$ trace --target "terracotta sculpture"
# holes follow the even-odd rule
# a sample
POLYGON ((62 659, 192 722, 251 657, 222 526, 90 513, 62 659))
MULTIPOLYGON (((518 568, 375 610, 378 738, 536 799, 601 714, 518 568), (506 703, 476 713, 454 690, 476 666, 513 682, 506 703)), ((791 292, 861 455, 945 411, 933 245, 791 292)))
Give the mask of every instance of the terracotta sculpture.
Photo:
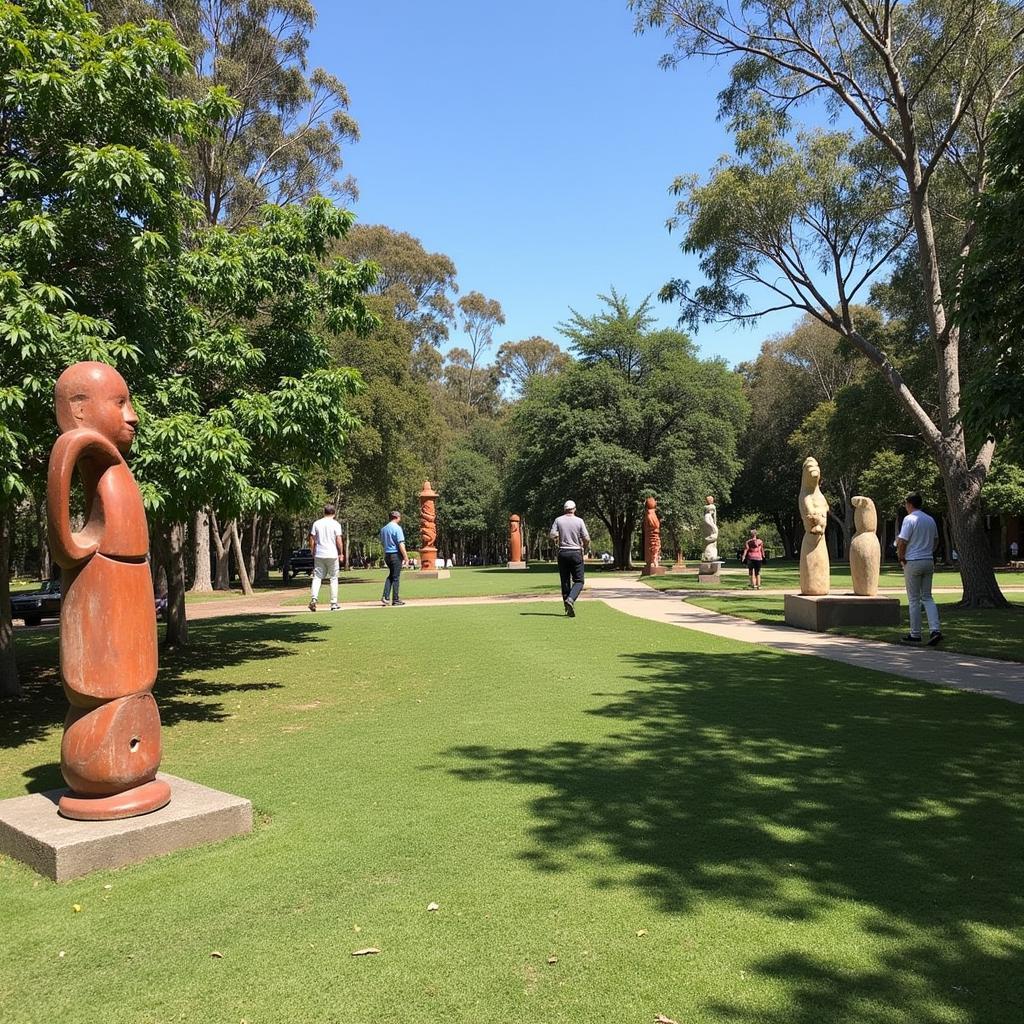
POLYGON ((645 559, 645 565, 641 575, 656 575, 666 572, 660 565, 661 541, 661 524, 657 512, 657 503, 655 498, 649 496, 645 502, 645 514, 643 522, 643 532, 645 559))
POLYGON ((61 433, 50 456, 47 487, 49 544, 54 558, 63 570, 60 652, 62 680, 70 705, 61 748, 61 771, 72 792, 61 799, 58 808, 63 816, 83 820, 109 820, 147 813, 168 804, 171 794, 168 783, 155 779, 161 756, 160 716, 151 691, 157 673, 157 630, 148 553, 148 530, 141 495, 123 456, 130 450, 137 422, 125 382, 118 372, 104 363, 82 362, 67 368, 55 386, 56 416, 61 433), (86 523, 80 532, 71 532, 70 493, 76 468, 83 484, 86 523))
POLYGON ((854 593, 860 596, 874 596, 878 595, 881 558, 881 547, 876 533, 878 524, 876 508, 872 499, 864 496, 855 496, 850 500, 853 507, 856 533, 851 543, 849 557, 854 593))
POLYGON ((429 480, 425 480, 423 489, 418 495, 421 507, 421 547, 420 551, 421 571, 436 571, 436 541, 437 537, 436 516, 436 500, 438 493, 433 490, 429 480))
POLYGON ((507 567, 516 569, 525 568, 526 564, 523 558, 522 525, 521 517, 517 514, 511 514, 509 522, 509 559, 507 567))
POLYGON ((705 506, 703 520, 703 529, 705 546, 701 561, 710 563, 718 561, 717 540, 719 533, 717 525, 717 511, 713 496, 708 495, 705 500, 705 506))
POLYGON ((803 463, 801 485, 798 506, 805 530, 800 552, 800 594, 810 596, 824 596, 830 592, 830 565, 825 535, 829 506, 820 489, 820 468, 814 457, 808 457, 803 463))

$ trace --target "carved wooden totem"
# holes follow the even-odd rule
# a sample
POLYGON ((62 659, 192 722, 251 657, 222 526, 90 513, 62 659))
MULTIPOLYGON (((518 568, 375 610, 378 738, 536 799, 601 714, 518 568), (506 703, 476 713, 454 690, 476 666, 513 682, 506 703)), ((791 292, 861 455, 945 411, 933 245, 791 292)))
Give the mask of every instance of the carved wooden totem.
POLYGON ((436 500, 439 495, 433 489, 429 480, 424 482, 424 488, 419 494, 421 517, 421 546, 420 550, 421 570, 426 571, 432 571, 436 569, 436 543, 437 537, 436 514, 436 500))
POLYGON ((655 498, 649 496, 645 502, 645 514, 643 522, 643 531, 645 566, 642 571, 641 575, 659 575, 665 571, 660 565, 661 543, 661 524, 657 512, 657 502, 655 498))
POLYGON ((518 563, 522 561, 522 546, 521 517, 517 514, 512 514, 510 518, 509 527, 509 559, 510 563, 518 563))
POLYGON ((157 672, 157 628, 148 553, 148 529, 140 492, 123 456, 130 450, 137 422, 125 381, 117 371, 104 363, 82 362, 67 368, 55 386, 56 416, 61 433, 50 455, 47 487, 49 540, 53 557, 63 570, 60 651, 62 680, 70 705, 61 748, 61 772, 72 791, 59 801, 60 814, 78 820, 109 820, 149 813, 169 803, 170 787, 155 777, 161 759, 160 716, 151 691, 157 672), (70 495, 76 469, 83 485, 86 525, 78 532, 71 532, 70 495))

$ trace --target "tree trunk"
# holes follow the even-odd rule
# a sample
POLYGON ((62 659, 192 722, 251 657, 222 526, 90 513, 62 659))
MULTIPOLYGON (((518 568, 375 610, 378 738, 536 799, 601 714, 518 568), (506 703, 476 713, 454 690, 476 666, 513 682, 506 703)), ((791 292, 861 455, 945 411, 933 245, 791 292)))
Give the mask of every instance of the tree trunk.
POLYGON ((16 656, 10 597, 10 554, 13 513, 5 512, 0 515, 0 696, 18 696, 21 691, 16 656))
POLYGON ((615 566, 617 569, 626 570, 632 569, 631 547, 632 543, 632 530, 627 527, 625 530, 616 530, 612 537, 613 550, 615 566))
POLYGON ((197 593, 207 593, 213 590, 210 559, 210 511, 205 508, 196 513, 194 528, 195 575, 191 591, 197 593))
POLYGON ((46 518, 45 501, 41 496, 33 495, 35 517, 37 548, 40 579, 45 580, 49 579, 51 574, 51 563, 49 551, 47 522, 46 518))
POLYGON ((273 527, 273 519, 269 516, 261 521, 261 527, 258 536, 256 559, 256 568, 255 581, 264 583, 268 583, 270 573, 271 539, 273 527))
POLYGON ((216 563, 214 587, 217 590, 231 590, 230 567, 230 554, 231 526, 229 522, 224 530, 220 530, 216 515, 212 510, 210 514, 213 539, 216 551, 216 563))
POLYGON ((963 585, 963 597, 959 606, 969 608, 1007 607, 1009 603, 1003 595, 999 587, 985 529, 980 499, 982 480, 979 474, 972 473, 965 464, 954 457, 951 464, 942 467, 953 542, 959 555, 959 564, 963 585))
POLYGON ((158 555, 166 571, 167 583, 167 619, 164 638, 165 644, 170 647, 184 647, 188 645, 188 627, 185 603, 185 553, 186 531, 183 523, 170 523, 162 530, 157 531, 154 538, 157 542, 158 555))
POLYGON ((237 520, 232 519, 229 525, 231 543, 235 557, 237 570, 239 574, 241 586, 244 595, 253 596, 254 592, 250 580, 237 526, 237 520))

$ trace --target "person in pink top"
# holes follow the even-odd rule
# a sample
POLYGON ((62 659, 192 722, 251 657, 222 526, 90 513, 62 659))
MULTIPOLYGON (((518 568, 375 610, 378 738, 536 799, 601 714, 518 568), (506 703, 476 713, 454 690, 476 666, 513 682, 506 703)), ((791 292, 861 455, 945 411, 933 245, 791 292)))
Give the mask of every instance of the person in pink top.
POLYGON ((747 564, 751 588, 760 590, 760 575, 764 557, 764 545, 762 540, 758 537, 756 529, 751 529, 749 538, 745 543, 742 560, 747 564))

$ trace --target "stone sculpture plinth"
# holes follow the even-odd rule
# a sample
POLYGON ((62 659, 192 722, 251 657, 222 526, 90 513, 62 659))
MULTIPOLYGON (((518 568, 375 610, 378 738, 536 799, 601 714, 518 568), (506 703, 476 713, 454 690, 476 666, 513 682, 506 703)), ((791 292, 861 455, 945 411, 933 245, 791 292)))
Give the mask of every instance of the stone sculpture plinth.
POLYGON ((661 539, 661 529, 660 520, 657 514, 657 503, 655 498, 649 496, 645 502, 645 513, 643 525, 645 564, 641 572, 641 576, 650 576, 666 574, 667 569, 660 565, 661 539))
POLYGON ((522 524, 521 517, 517 514, 511 514, 509 522, 509 560, 505 568, 515 570, 525 570, 528 566, 522 555, 523 550, 522 537, 522 524))
POLYGON ((858 626, 898 626, 900 622, 900 601, 896 598, 859 596, 854 594, 833 594, 820 596, 787 594, 784 600, 785 623, 793 627, 821 632, 832 628, 858 626))
POLYGON ((439 496, 432 486, 429 480, 425 480, 423 489, 419 494, 421 522, 421 539, 420 558, 421 570, 416 577, 422 579, 445 579, 450 577, 450 571, 442 568, 438 569, 436 562, 437 550, 436 500, 439 496))
POLYGON ((124 457, 131 448, 137 422, 125 381, 115 369, 100 362, 82 362, 69 367, 56 382, 55 411, 61 433, 51 453, 47 480, 48 528, 51 553, 63 572, 60 635, 61 677, 70 706, 61 747, 61 771, 70 789, 0 801, 0 850, 59 881, 251 829, 251 805, 242 800, 157 773, 161 758, 160 715, 151 691, 157 675, 157 624, 148 555, 148 528, 141 495, 124 457), (82 481, 85 526, 77 532, 71 529, 71 488, 76 472, 82 481), (202 789, 205 795, 194 806, 190 798, 176 805, 177 793, 202 789), (211 795, 228 816, 209 813, 211 795))

